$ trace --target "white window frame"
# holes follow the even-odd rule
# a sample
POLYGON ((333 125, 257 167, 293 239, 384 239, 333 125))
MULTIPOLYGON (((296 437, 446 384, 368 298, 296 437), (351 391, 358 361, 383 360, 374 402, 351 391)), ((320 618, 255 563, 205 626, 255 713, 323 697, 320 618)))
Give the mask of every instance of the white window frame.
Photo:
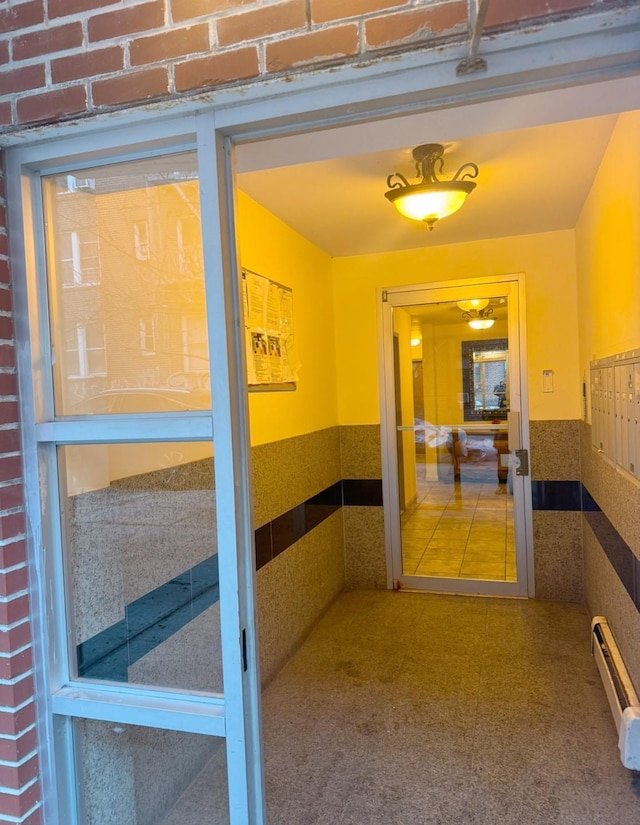
POLYGON ((232 217, 220 215, 219 191, 229 184, 218 179, 224 145, 216 136, 212 112, 160 125, 153 143, 147 140, 145 128, 124 129, 116 141, 107 135, 98 151, 92 136, 20 151, 15 161, 21 184, 16 194, 23 217, 12 234, 25 250, 15 273, 17 313, 28 343, 21 365, 21 398, 26 414, 24 438, 27 473, 27 505, 43 543, 33 546, 35 577, 50 584, 36 596, 34 618, 38 651, 44 666, 38 673, 38 693, 43 698, 39 723, 41 741, 53 744, 42 756, 42 780, 45 793, 45 821, 62 825, 81 825, 73 771, 75 742, 72 719, 85 718, 220 736, 226 739, 230 824, 263 823, 264 803, 259 742, 253 732, 259 729, 259 686, 253 582, 253 552, 246 441, 248 437, 246 398, 238 378, 244 374, 242 343, 226 333, 241 306, 234 249, 220 235, 232 217), (68 418, 55 416, 44 241, 41 176, 69 172, 106 162, 119 163, 136 157, 196 150, 201 161, 200 187, 205 261, 205 300, 209 326, 209 360, 217 366, 211 381, 215 405, 208 411, 68 418), (61 445, 213 440, 214 428, 217 435, 215 451, 216 503, 224 696, 206 695, 72 679, 69 666, 73 637, 65 588, 65 560, 62 545, 61 501, 57 449, 61 445), (34 468, 39 467, 47 482, 41 492, 34 468), (79 152, 84 155, 83 164, 77 162, 79 152))

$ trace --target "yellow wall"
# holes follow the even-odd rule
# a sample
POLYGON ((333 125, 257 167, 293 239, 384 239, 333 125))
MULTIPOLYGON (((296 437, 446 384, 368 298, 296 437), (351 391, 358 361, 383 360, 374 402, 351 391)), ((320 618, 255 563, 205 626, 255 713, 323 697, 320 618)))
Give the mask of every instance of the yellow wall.
POLYGON ((263 392, 250 394, 249 402, 252 445, 257 445, 337 425, 336 358, 333 316, 331 258, 243 193, 238 191, 238 235, 242 266, 293 289, 294 332, 298 359, 301 364, 296 392, 263 392))
POLYGON ((339 422, 343 424, 371 424, 379 422, 376 304, 375 294, 378 287, 435 282, 523 272, 526 279, 528 372, 529 382, 529 414, 531 419, 575 419, 581 415, 574 232, 562 231, 383 254, 334 259, 334 297, 336 336, 339 422), (542 394, 542 369, 554 370, 554 393, 542 394))
POLYGON ((601 165, 576 227, 576 256, 579 288, 578 297, 580 324, 580 367, 588 382, 589 361, 639 347, 640 343, 640 153, 638 139, 640 132, 640 112, 620 113, 601 165))

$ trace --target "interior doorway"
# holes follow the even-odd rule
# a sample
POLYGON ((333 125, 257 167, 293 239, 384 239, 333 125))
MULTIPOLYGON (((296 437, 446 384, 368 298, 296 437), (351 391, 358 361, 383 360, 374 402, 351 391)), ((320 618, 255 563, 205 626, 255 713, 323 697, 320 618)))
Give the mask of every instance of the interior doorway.
POLYGON ((385 479, 388 558, 393 588, 481 593, 488 595, 527 595, 527 516, 531 506, 527 480, 526 386, 519 318, 518 281, 503 280, 471 286, 448 285, 418 286, 381 291, 382 398, 383 428, 387 434, 382 465, 385 479))

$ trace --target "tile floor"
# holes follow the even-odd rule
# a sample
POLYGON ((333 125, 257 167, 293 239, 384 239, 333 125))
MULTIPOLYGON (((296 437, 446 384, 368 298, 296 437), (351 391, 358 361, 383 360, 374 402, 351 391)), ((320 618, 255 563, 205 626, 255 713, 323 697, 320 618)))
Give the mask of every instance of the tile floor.
MULTIPOLYGON (((640 775, 627 771, 619 761, 615 728, 597 670, 589 651, 589 621, 582 605, 427 594, 359 591, 341 596, 263 694, 263 720, 269 825, 637 825, 640 821, 640 775)), ((214 759, 185 793, 167 823, 174 825, 224 825, 227 821, 220 791, 222 765, 214 759)))
POLYGON ((507 581, 516 581, 514 528, 513 523, 513 501, 506 484, 485 480, 480 476, 449 483, 426 480, 425 465, 419 463, 417 477, 417 499, 415 507, 402 515, 402 547, 403 569, 405 575, 507 581))

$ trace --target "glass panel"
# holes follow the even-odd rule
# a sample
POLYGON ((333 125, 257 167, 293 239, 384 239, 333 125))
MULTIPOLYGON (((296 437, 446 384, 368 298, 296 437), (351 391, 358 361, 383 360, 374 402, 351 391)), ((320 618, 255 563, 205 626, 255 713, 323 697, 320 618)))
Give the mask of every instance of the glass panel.
POLYGON ((507 581, 516 581, 513 494, 510 474, 507 417, 509 406, 508 341, 508 306, 506 296, 482 300, 483 308, 469 311, 462 301, 419 305, 393 309, 399 500, 400 498, 403 574, 412 576, 507 581), (470 327, 469 321, 492 321, 479 329, 470 327))
POLYGON ((208 352, 198 184, 195 153, 182 153, 43 178, 43 187, 47 233, 47 265, 50 295, 52 334, 55 357, 54 378, 56 415, 173 411, 209 408, 208 352))
POLYGON ((80 821, 85 825, 215 825, 225 825, 229 822, 225 748, 224 740, 220 738, 152 728, 78 719, 74 724, 76 735, 76 756, 79 784, 80 821))
POLYGON ((131 444, 67 446, 59 448, 62 487, 67 493, 63 502, 66 566, 75 644, 70 670, 76 677, 222 693, 219 600, 212 443, 149 443, 131 444))

